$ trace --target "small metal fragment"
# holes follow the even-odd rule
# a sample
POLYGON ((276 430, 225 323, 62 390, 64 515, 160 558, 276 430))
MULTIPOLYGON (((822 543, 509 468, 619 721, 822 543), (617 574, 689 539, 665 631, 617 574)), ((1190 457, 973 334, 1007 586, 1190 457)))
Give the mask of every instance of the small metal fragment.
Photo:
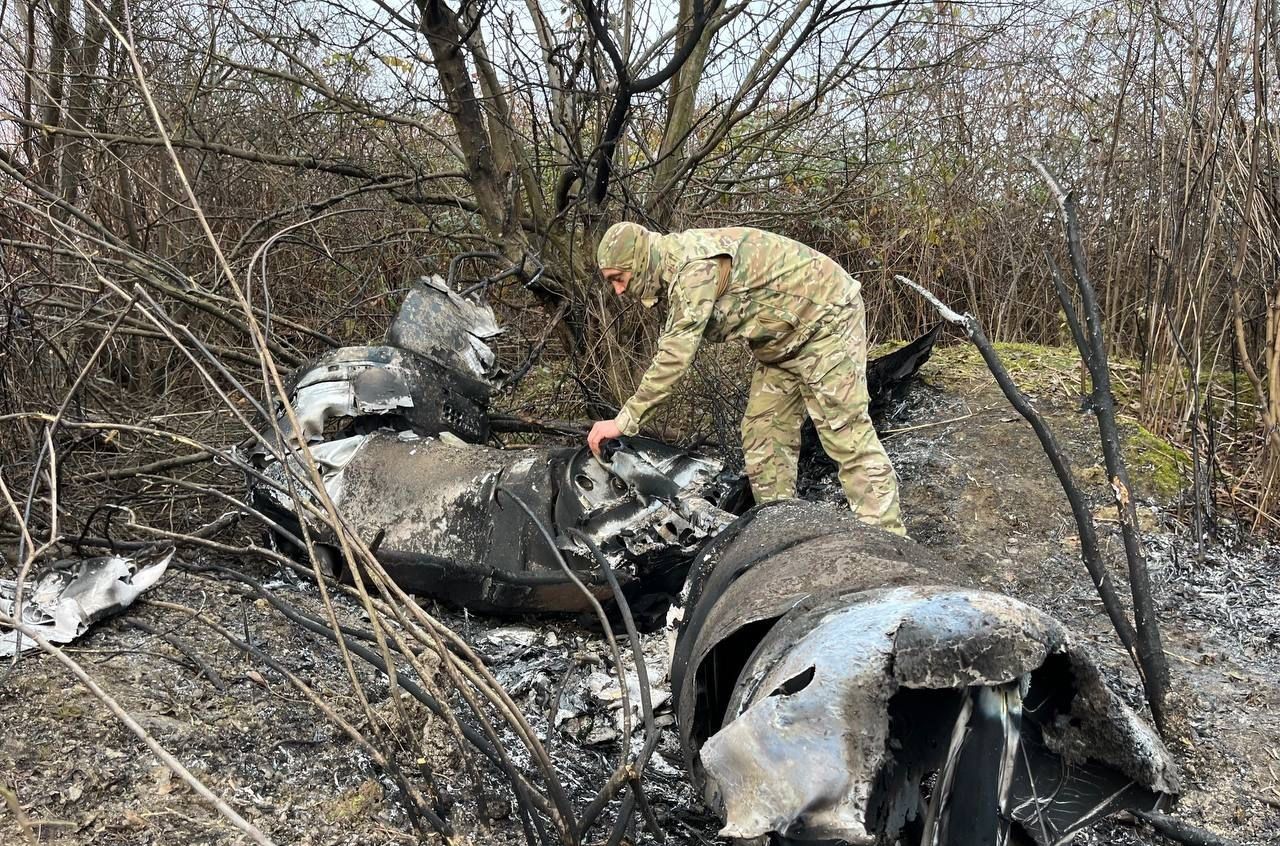
MULTIPOLYGON (((53 643, 68 643, 83 635, 94 622, 120 612, 156 583, 164 573, 175 552, 173 547, 127 557, 109 556, 56 562, 29 581, 24 590, 20 622, 53 643)), ((36 642, 16 630, 0 632, 0 658, 36 648, 36 642)), ((11 617, 15 612, 17 582, 0 579, 0 612, 11 617)))

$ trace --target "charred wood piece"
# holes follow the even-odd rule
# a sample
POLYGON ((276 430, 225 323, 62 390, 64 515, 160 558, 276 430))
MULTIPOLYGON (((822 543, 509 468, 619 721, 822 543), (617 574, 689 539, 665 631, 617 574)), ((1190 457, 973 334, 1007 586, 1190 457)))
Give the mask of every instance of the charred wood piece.
MULTIPOLYGON (((1121 447, 1100 306, 1087 267, 1074 194, 1066 193, 1038 159, 1031 162, 1048 186, 1059 208, 1073 277, 1084 317, 1084 332, 1077 324, 1072 330, 1080 353, 1090 373, 1092 385, 1091 407, 1097 422, 1104 462, 1114 495, 1129 572, 1129 583, 1134 612, 1135 639, 1146 695, 1157 724, 1162 731, 1166 729, 1169 674, 1152 596, 1150 579, 1142 546, 1132 488, 1121 447)), ((1060 290, 1065 309, 1070 298, 1060 290)))

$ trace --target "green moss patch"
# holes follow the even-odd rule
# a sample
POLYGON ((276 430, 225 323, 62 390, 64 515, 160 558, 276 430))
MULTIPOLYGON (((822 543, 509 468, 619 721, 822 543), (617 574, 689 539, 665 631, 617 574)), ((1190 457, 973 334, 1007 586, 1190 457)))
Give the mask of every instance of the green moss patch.
MULTIPOLYGON (((1016 385, 1025 393, 1037 398, 1051 397, 1063 400, 1071 400, 1081 395, 1088 385, 1082 382, 1082 373, 1078 354, 1074 349, 1019 343, 995 343, 995 351, 1016 385)), ((936 347, 929 361, 921 372, 930 383, 948 390, 966 391, 987 386, 995 387, 994 379, 976 348, 968 342, 958 342, 936 347)))
MULTIPOLYGON (((996 343, 995 350, 1017 386, 1036 401, 1060 439, 1097 444, 1096 428, 1091 416, 1071 414, 1069 419, 1062 415, 1064 408, 1074 412, 1090 386, 1082 371, 1076 349, 1019 343, 996 343)), ((1125 410, 1133 410, 1133 399, 1139 393, 1138 364, 1126 359, 1112 359, 1110 369, 1123 441, 1123 450, 1136 494, 1166 501, 1178 495, 1186 485, 1190 474, 1190 458, 1172 443, 1138 424, 1125 410)), ((922 372, 927 381, 946 390, 967 394, 981 402, 1005 402, 981 355, 972 344, 961 342, 937 347, 922 372)), ((1083 447, 1100 457, 1100 447, 1083 447)))
POLYGON ((1191 460, 1184 452, 1166 440, 1136 423, 1130 423, 1123 428, 1128 432, 1123 444, 1123 451, 1130 473, 1132 482, 1138 495, 1149 495, 1161 500, 1168 500, 1178 495, 1188 483, 1191 470, 1191 460))

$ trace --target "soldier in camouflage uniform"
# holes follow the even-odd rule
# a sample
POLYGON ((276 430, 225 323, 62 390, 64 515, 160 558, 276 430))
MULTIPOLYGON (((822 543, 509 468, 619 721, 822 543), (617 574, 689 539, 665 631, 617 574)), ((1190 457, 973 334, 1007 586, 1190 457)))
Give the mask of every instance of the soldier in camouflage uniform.
POLYGON ((746 470, 758 503, 795 496, 803 416, 806 409, 816 425, 823 448, 838 465, 842 485, 852 510, 863 520, 903 535, 895 473, 867 414, 865 314, 857 282, 827 256, 782 236, 747 227, 698 229, 661 236, 631 222, 611 226, 597 247, 598 266, 616 292, 652 307, 665 292, 669 312, 654 360, 635 392, 614 420, 595 423, 587 442, 596 454, 603 439, 635 434, 648 414, 666 399, 690 365, 703 338, 718 342, 737 337, 746 339, 757 362, 742 426, 746 470))

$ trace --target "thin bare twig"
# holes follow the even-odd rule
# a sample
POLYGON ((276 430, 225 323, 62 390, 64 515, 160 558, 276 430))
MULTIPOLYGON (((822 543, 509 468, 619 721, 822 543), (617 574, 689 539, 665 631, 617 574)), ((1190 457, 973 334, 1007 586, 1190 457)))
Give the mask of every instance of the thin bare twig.
POLYGON ((39 841, 34 832, 30 822, 22 809, 15 792, 3 784, 0 784, 0 796, 4 801, 5 805, 16 822, 26 841, 31 844, 37 844, 39 841))

